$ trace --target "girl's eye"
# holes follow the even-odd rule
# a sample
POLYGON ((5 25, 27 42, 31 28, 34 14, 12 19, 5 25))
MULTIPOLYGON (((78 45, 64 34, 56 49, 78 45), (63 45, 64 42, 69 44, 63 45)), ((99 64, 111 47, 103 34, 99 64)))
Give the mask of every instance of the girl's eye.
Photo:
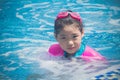
POLYGON ((74 34, 73 38, 77 38, 79 36, 75 35, 74 34))
POLYGON ((66 39, 66 37, 61 37, 61 39, 66 39))

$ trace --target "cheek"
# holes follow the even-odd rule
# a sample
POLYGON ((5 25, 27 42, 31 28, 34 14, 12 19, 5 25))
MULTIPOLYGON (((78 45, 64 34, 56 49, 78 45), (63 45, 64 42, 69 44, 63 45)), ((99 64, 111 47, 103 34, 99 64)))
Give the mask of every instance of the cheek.
POLYGON ((67 49, 66 48, 66 46, 64 42, 59 42, 60 45, 63 50, 67 49))
POLYGON ((65 42, 60 42, 58 43, 62 46, 65 46, 65 42))
POLYGON ((77 46, 80 46, 81 42, 81 38, 75 41, 75 42, 77 46))
POLYGON ((60 39, 57 39, 57 41, 61 44, 64 42, 60 39))
POLYGON ((65 43, 65 42, 59 39, 57 40, 60 45, 64 45, 65 43))
POLYGON ((66 42, 62 40, 58 40, 58 41, 61 46, 61 47, 65 47, 66 46, 66 42))
POLYGON ((78 42, 76 42, 76 46, 78 46, 79 47, 81 43, 80 41, 78 42))

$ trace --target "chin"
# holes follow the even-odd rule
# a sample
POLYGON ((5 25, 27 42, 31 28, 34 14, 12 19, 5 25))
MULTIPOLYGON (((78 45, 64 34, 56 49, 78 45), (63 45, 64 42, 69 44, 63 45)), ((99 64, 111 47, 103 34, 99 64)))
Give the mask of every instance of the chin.
POLYGON ((68 52, 66 53, 72 54, 76 53, 74 52, 68 52))

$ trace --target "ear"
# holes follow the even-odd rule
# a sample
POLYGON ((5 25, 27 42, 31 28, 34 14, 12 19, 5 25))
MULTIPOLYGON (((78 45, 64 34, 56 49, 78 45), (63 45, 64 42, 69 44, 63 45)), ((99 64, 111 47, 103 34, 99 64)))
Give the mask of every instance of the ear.
POLYGON ((54 36, 57 41, 57 34, 54 33, 54 36))
POLYGON ((82 29, 81 36, 82 34, 82 39, 84 35, 84 29, 82 29))

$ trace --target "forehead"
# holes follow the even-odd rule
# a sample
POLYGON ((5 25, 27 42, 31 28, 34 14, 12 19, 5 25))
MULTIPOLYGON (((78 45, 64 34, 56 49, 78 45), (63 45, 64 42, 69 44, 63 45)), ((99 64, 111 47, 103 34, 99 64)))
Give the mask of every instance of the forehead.
POLYGON ((80 31, 78 27, 74 25, 65 25, 61 30, 59 34, 80 34, 80 31))

